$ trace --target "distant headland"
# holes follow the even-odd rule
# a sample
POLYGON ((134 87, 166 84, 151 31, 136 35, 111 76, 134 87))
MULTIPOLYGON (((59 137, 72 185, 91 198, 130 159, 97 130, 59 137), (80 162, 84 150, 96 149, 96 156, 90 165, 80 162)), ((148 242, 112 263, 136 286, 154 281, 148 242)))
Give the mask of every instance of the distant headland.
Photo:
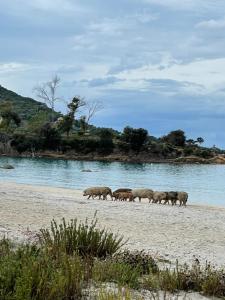
MULTIPOLYGON (((21 96, 0 86, 0 155, 28 157, 47 157, 64 159, 85 160, 90 160, 151 163, 184 163, 207 164, 225 164, 225 151, 216 147, 208 148, 202 146, 204 140, 201 136, 196 139, 187 139, 184 131, 180 129, 172 131, 165 135, 159 138, 150 135, 146 129, 142 128, 134 128, 127 126, 120 132, 111 128, 102 128, 96 127, 90 124, 91 118, 103 108, 102 104, 98 101, 89 103, 79 96, 74 97, 71 101, 67 103, 67 113, 63 115, 54 110, 54 96, 47 89, 46 85, 36 87, 38 97, 46 103, 37 101, 33 99, 21 96), (85 108, 86 114, 78 117, 80 107, 85 108)), ((59 78, 55 77, 49 84, 54 84, 59 78)))

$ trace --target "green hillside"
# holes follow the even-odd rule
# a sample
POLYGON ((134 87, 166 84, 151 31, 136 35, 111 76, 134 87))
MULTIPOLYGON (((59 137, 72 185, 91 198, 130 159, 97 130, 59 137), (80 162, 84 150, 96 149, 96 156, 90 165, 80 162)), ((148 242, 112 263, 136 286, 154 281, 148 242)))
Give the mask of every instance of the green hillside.
POLYGON ((37 101, 31 98, 21 96, 16 93, 9 90, 8 90, 0 85, 0 103, 4 101, 8 101, 12 103, 13 107, 13 109, 20 117, 23 121, 27 121, 33 117, 39 112, 45 112, 50 114, 51 113, 51 109, 47 107, 47 105, 43 103, 37 101))

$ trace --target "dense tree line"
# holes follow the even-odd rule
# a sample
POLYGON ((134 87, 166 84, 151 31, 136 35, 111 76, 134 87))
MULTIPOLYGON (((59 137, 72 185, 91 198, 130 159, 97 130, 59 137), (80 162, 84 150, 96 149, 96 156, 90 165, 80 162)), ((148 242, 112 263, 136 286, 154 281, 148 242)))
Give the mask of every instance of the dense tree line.
POLYGON ((199 136, 196 140, 187 138, 184 131, 180 130, 171 131, 168 134, 158 138, 151 136, 145 128, 139 128, 125 127, 122 132, 107 128, 98 128, 89 124, 92 117, 103 108, 101 102, 97 101, 89 103, 79 96, 75 96, 71 101, 67 103, 67 112, 65 115, 54 112, 55 102, 59 100, 57 96, 57 88, 60 81, 59 77, 54 77, 51 81, 36 88, 39 97, 45 101, 51 108, 45 108, 36 104, 35 105, 40 108, 28 118, 24 118, 15 108, 14 102, 7 98, 0 102, 0 143, 10 144, 13 149, 19 153, 29 152, 35 154, 35 153, 47 150, 64 153, 70 153, 108 155, 112 153, 119 155, 129 155, 133 156, 140 155, 151 158, 174 158, 193 155, 205 158, 209 158, 221 150, 215 148, 209 149, 202 146, 204 139, 199 136))

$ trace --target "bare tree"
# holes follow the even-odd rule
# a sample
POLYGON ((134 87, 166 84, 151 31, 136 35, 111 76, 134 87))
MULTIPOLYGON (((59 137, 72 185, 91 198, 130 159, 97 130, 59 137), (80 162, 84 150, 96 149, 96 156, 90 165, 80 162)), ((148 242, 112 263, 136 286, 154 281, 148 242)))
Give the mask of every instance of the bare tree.
POLYGON ((104 107, 101 101, 97 100, 96 101, 86 102, 85 102, 83 106, 85 107, 84 111, 82 112, 86 115, 82 115, 80 118, 80 121, 81 131, 84 135, 87 130, 90 122, 90 121, 98 111, 102 110, 104 107))
POLYGON ((51 80, 47 82, 40 85, 38 85, 35 87, 34 88, 34 92, 35 92, 37 97, 44 101, 51 109, 52 110, 51 114, 51 118, 53 122, 54 116, 55 103, 61 99, 56 95, 61 79, 56 75, 54 76, 53 76, 51 80))
POLYGON ((96 101, 88 102, 86 104, 86 122, 88 125, 90 121, 94 116, 95 114, 104 108, 103 103, 101 101, 97 100, 96 101))

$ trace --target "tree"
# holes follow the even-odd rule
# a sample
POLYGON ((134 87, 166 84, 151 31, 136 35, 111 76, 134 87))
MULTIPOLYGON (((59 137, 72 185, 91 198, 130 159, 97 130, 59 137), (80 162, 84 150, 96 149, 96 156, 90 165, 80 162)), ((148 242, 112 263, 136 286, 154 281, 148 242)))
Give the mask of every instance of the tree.
POLYGON ((202 137, 198 137, 197 140, 196 140, 199 145, 202 145, 200 144, 204 143, 204 139, 202 137))
POLYGON ((99 153, 107 155, 113 152, 114 146, 113 139, 113 135, 111 130, 106 128, 102 128, 99 134, 100 139, 99 142, 99 147, 98 151, 99 153))
POLYGON ((174 130, 176 131, 172 131, 167 135, 162 137, 161 140, 165 142, 169 143, 175 146, 182 147, 184 147, 185 146, 186 138, 184 131, 180 130, 174 130))
POLYGON ((97 100, 95 101, 87 102, 86 101, 84 105, 85 107, 84 113, 86 113, 85 115, 81 116, 79 121, 80 121, 81 132, 83 135, 87 131, 90 121, 94 116, 98 112, 103 109, 103 105, 101 101, 97 100))
POLYGON ((40 132, 40 136, 43 140, 43 146, 45 149, 49 149, 56 150, 56 148, 59 148, 61 140, 61 138, 60 134, 58 130, 52 126, 52 123, 47 123, 45 124, 44 124, 40 132))
POLYGON ((48 123, 50 121, 49 117, 49 113, 45 111, 39 111, 28 121, 26 127, 25 127, 27 131, 31 133, 40 134, 40 130, 42 129, 43 125, 44 124, 48 123))
POLYGON ((186 143, 190 146, 196 145, 194 144, 197 142, 192 139, 189 139, 185 141, 187 142, 186 143))
POLYGON ((147 140, 148 135, 148 131, 142 128, 136 129, 135 129, 128 126, 126 128, 125 126, 122 136, 122 140, 129 144, 131 149, 135 151, 139 152, 144 144, 147 140))
POLYGON ((86 120, 86 116, 81 116, 79 120, 80 130, 80 134, 82 134, 82 135, 86 132, 88 124, 87 124, 86 120))
POLYGON ((86 117, 86 122, 88 125, 90 121, 94 116, 95 114, 104 108, 104 107, 101 101, 97 100, 96 101, 88 102, 86 104, 86 108, 87 112, 86 117))
POLYGON ((72 100, 67 106, 69 110, 68 113, 59 120, 58 127, 62 130, 60 131, 66 132, 67 136, 68 136, 73 127, 76 112, 80 109, 79 108, 85 105, 86 105, 86 103, 83 98, 79 97, 80 96, 75 96, 72 100))
POLYGON ((56 75, 54 76, 53 76, 51 80, 35 87, 34 88, 34 92, 35 92, 37 97, 44 101, 51 109, 51 119, 52 123, 54 121, 54 117, 55 103, 61 99, 55 94, 57 94, 57 90, 60 84, 60 80, 62 80, 56 75))
POLYGON ((13 124, 18 127, 21 123, 21 120, 19 116, 16 112, 13 111, 13 107, 11 102, 7 101, 4 101, 0 106, 0 128, 1 128, 6 131, 12 131, 13 129, 13 124))

